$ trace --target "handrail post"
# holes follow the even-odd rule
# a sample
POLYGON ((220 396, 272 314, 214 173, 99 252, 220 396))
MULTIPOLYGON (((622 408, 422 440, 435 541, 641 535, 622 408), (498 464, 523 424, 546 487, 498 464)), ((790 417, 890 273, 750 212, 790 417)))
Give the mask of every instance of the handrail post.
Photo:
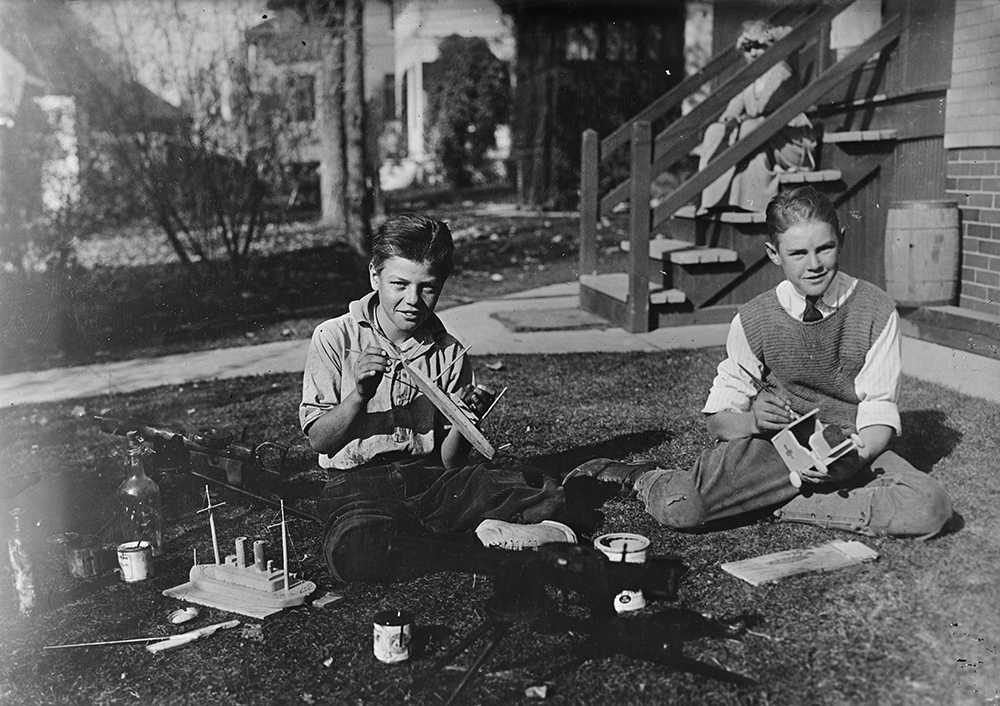
POLYGON ((633 123, 631 141, 630 235, 630 247, 628 255, 628 268, 629 280, 628 299, 626 304, 628 329, 632 333, 649 331, 649 268, 650 204, 651 198, 650 181, 652 166, 652 146, 651 125, 649 121, 637 121, 633 123))
POLYGON ((581 175, 580 202, 579 275, 596 274, 597 268, 597 244, 596 235, 598 216, 599 162, 599 144, 598 133, 592 129, 588 129, 583 132, 581 150, 581 175))

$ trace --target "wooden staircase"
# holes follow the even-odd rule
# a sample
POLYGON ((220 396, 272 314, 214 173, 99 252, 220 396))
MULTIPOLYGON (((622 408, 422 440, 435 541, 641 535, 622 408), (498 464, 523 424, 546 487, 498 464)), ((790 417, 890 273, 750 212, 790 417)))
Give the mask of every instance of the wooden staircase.
POLYGON ((823 33, 842 6, 819 4, 791 17, 783 9, 771 21, 792 26, 792 31, 752 64, 745 65, 731 48, 714 57, 702 72, 688 78, 621 128, 602 140, 592 130, 583 134, 581 180, 580 306, 634 333, 659 327, 730 321, 739 305, 777 284, 783 275, 767 258, 763 245, 766 232, 764 212, 733 212, 696 216, 694 206, 703 188, 763 145, 798 113, 807 112, 818 129, 817 170, 781 174, 778 188, 808 183, 828 194, 841 209, 855 204, 859 190, 869 188, 884 162, 893 155, 898 132, 890 127, 849 128, 852 120, 842 117, 861 105, 869 107, 887 99, 879 92, 880 61, 883 66, 901 32, 901 18, 895 15, 850 55, 827 66, 822 54, 823 33), (816 77, 744 140, 722 152, 703 170, 695 173, 659 200, 651 198, 650 182, 686 157, 699 141, 702 127, 716 118, 732 97, 778 62, 794 57, 816 77), (627 253, 626 272, 597 274, 597 223, 628 202, 629 238, 620 244, 627 253), (601 195, 598 188, 601 164, 627 145, 631 149, 630 176, 601 195), (671 122, 654 137, 652 128, 680 104, 683 99, 709 80, 721 81, 706 100, 689 113, 671 122))

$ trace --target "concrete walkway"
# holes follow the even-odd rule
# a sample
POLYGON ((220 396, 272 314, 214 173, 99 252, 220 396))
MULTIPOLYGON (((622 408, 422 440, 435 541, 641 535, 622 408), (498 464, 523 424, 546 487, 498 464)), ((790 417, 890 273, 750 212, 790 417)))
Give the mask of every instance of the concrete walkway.
MULTIPOLYGON (((0 405, 7 406, 83 398, 102 394, 127 392, 163 385, 179 385, 195 381, 303 371, 308 341, 296 340, 95 365, 53 369, 0 376, 0 405)), ((440 317, 471 349, 471 356, 497 356, 506 354, 651 351, 724 345, 729 324, 666 328, 635 335, 618 328, 599 328, 513 332, 491 315, 502 312, 532 311, 556 313, 577 308, 577 284, 570 282, 441 311, 440 317)), ((1000 361, 909 338, 903 338, 903 373, 951 388, 962 393, 1000 403, 1000 361)))

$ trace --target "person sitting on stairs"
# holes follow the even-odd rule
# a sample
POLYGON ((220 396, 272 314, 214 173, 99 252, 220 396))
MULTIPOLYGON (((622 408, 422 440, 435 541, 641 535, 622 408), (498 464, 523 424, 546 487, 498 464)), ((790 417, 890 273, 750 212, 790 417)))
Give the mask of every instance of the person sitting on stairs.
MULTIPOLYGON (((778 190, 778 179, 781 172, 794 171, 810 171, 815 168, 814 153, 816 142, 812 124, 805 114, 799 113, 760 149, 728 170, 702 191, 700 213, 716 208, 730 208, 761 212, 778 190)), ((760 126, 766 118, 800 90, 800 83, 794 71, 786 61, 778 63, 735 96, 717 120, 707 127, 699 149, 699 170, 703 170, 717 153, 741 140, 760 126)), ((787 33, 788 28, 771 26, 768 22, 756 20, 744 23, 736 45, 748 64, 754 62, 776 41, 787 33)))
POLYGON ((769 202, 766 212, 769 241, 764 245, 769 259, 782 268, 786 280, 740 307, 729 328, 726 357, 719 366, 704 409, 709 433, 719 441, 688 470, 669 470, 654 462, 621 463, 604 459, 592 461, 568 473, 564 482, 584 475, 623 485, 626 494, 636 494, 659 523, 678 530, 706 530, 750 513, 770 512, 781 521, 799 522, 869 535, 933 537, 952 516, 952 502, 943 486, 887 448, 893 437, 900 433, 899 396, 901 366, 898 318, 893 300, 878 287, 840 271, 839 260, 845 237, 831 201, 811 186, 781 192, 769 202), (801 473, 802 487, 797 489, 770 438, 797 417, 818 408, 821 422, 840 426, 846 438, 856 433, 860 447, 826 466, 821 462, 801 473), (772 386, 777 392, 759 391, 747 373, 772 386))

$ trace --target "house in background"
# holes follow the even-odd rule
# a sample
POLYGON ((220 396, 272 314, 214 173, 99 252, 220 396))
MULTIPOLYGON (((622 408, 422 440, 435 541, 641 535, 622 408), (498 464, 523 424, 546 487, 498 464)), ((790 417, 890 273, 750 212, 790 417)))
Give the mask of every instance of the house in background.
MULTIPOLYGON (((297 154, 289 166, 300 185, 299 192, 293 195, 297 203, 310 207, 319 207, 320 182, 325 172, 320 141, 317 103, 323 47, 329 33, 325 28, 307 25, 295 9, 284 8, 269 11, 267 19, 246 31, 244 36, 251 75, 259 82, 258 91, 271 94, 277 101, 279 96, 290 96, 298 134, 293 152, 297 154)), ((369 109, 368 116, 369 148, 375 160, 377 138, 386 123, 394 118, 394 50, 392 26, 392 8, 390 0, 380 0, 364 3, 365 95, 369 109)))
MULTIPOLYGON (((106 137, 139 133, 170 135, 188 125, 186 114, 131 78, 128 71, 95 43, 91 28, 65 3, 48 0, 30 3, 0 2, 0 59, 3 71, 0 80, 4 116, 0 134, 0 168, 6 193, 23 211, 16 219, 21 222, 43 213, 52 214, 79 203, 97 179, 121 180, 103 143, 106 137)), ((141 199, 120 199, 110 204, 106 198, 88 200, 88 210, 103 209, 108 218, 126 218, 141 211, 141 199)))
POLYGON ((580 150, 580 134, 589 127, 604 136, 683 79, 685 68, 685 37, 688 3, 679 0, 497 0, 500 7, 514 21, 516 45, 516 83, 514 105, 513 144, 521 201, 534 205, 559 208, 575 208, 578 201, 580 150))
MULTIPOLYGON (((433 71, 432 65, 438 60, 438 47, 441 40, 452 35, 483 38, 487 41, 493 54, 507 63, 514 59, 514 39, 510 20, 494 0, 394 0, 395 100, 402 135, 402 168, 399 173, 402 182, 421 177, 432 160, 427 150, 427 75, 433 71)), ((503 157, 509 148, 509 131, 501 128, 497 136, 499 156, 503 157)))

